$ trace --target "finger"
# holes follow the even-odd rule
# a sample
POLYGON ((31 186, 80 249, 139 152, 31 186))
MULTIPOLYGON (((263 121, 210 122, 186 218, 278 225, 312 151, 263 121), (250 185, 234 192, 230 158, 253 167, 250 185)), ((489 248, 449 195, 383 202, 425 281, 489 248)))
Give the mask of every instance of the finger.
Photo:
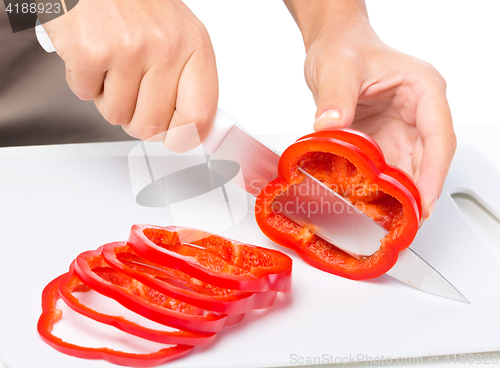
POLYGON ((142 75, 142 70, 133 67, 133 63, 122 63, 112 68, 106 74, 103 90, 94 100, 95 105, 101 114, 107 121, 113 125, 120 125, 124 126, 129 124, 133 117, 136 106, 142 75))
POLYGON ((107 68, 106 61, 97 54, 97 53, 93 55, 89 53, 81 53, 78 55, 86 55, 84 56, 79 56, 78 60, 72 59, 65 61, 66 67, 66 79, 69 87, 76 96, 82 100, 92 100, 100 94, 102 90, 107 68))
POLYGON ((420 167, 422 159, 423 153, 423 145, 421 140, 417 139, 413 148, 413 151, 411 157, 412 172, 411 175, 415 181, 418 181, 420 173, 420 167))
MULTIPOLYGON (((108 65, 107 53, 105 49, 86 37, 88 30, 78 22, 69 20, 67 17, 60 17, 46 23, 45 22, 43 27, 49 36, 55 48, 57 53, 65 63, 66 74, 66 78, 68 85, 74 94, 79 98, 83 100, 92 100, 100 94, 108 65)), ((72 16, 68 15, 70 18, 76 14, 72 12, 72 16)))
POLYGON ((326 69, 317 73, 317 105, 316 120, 314 126, 314 130, 321 130, 334 128, 349 127, 353 120, 359 95, 359 89, 361 84, 356 73, 350 65, 331 63, 326 69))
POLYGON ((194 149, 204 138, 214 120, 217 109, 218 95, 218 79, 215 58, 213 51, 210 46, 210 49, 200 52, 196 52, 191 56, 183 70, 179 83, 177 92, 176 107, 170 126, 164 141, 164 145, 169 149, 179 153, 194 149), (188 126, 195 122, 195 126, 188 126))
POLYGON ((135 110, 131 120, 128 124, 122 126, 127 133, 133 137, 143 140, 161 140, 168 128, 175 108, 175 103, 179 78, 182 68, 180 67, 155 64, 152 68, 147 71, 142 78, 139 89, 135 110))
POLYGON ((451 114, 448 103, 446 99, 446 92, 444 83, 438 82, 433 82, 428 85, 425 92, 420 98, 417 109, 417 129, 423 145, 422 158, 419 165, 420 169, 418 175, 417 186, 421 194, 423 211, 422 218, 427 219, 431 215, 438 197, 441 193, 443 185, 456 149, 456 139, 453 126, 451 114))

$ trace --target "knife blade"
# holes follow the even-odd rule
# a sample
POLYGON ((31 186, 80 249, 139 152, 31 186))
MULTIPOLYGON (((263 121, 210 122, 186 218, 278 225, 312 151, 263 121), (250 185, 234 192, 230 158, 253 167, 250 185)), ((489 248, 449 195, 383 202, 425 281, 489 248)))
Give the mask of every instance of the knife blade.
POLYGON ((357 258, 371 255, 377 251, 381 244, 380 240, 386 236, 389 232, 351 203, 305 171, 300 167, 299 169, 304 175, 304 180, 291 188, 276 198, 273 204, 274 210, 281 213, 300 225, 308 227, 312 232, 333 244, 338 244, 344 251, 357 258))
MULTIPOLYGON (((346 252, 357 257, 369 256, 379 249, 381 240, 388 232, 360 210, 316 179, 302 170, 305 175, 305 180, 275 200, 275 204, 281 204, 281 213, 304 226, 308 226, 312 232, 346 252), (331 209, 342 207, 342 211, 326 214, 319 211, 294 211, 292 206, 286 205, 298 201, 297 206, 315 204, 316 208, 328 203, 331 209)), ((213 127, 203 143, 210 156, 210 161, 231 160, 240 165, 244 181, 239 185, 253 196, 257 196, 261 189, 277 176, 277 168, 280 155, 236 124, 236 120, 219 107, 213 127)), ((400 253, 397 264, 385 274, 419 290, 450 299, 470 303, 448 280, 409 248, 400 253)), ((221 170, 216 173, 224 177, 231 175, 221 170)))

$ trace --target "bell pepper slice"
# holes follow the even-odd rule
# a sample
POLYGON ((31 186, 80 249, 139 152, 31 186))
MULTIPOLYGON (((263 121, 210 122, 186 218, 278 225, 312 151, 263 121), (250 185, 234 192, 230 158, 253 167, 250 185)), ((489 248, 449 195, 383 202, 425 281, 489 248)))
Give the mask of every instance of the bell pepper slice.
POLYGON ((291 292, 291 278, 292 262, 291 258, 281 252, 274 250, 243 243, 194 229, 179 227, 161 227, 150 225, 133 225, 130 233, 129 242, 137 254, 148 260, 183 272, 197 279, 215 286, 236 290, 258 292, 272 291, 291 292), (179 233, 186 238, 200 239, 187 244, 181 243, 179 233))
POLYGON ((306 261, 318 269, 351 279, 368 279, 377 277, 385 273, 396 263, 399 252, 410 245, 418 230, 421 210, 420 197, 413 181, 402 171, 386 164, 381 151, 377 144, 369 137, 360 132, 349 130, 332 130, 313 133, 301 138, 283 152, 278 165, 278 176, 261 190, 256 201, 256 221, 263 233, 276 243, 293 250, 306 261), (292 186, 302 182, 304 175, 297 169, 300 167, 354 204, 389 231, 388 235, 381 240, 381 245, 378 251, 371 255, 358 259, 344 252, 330 243, 312 233, 307 227, 303 227, 277 212, 273 210, 274 199, 292 186))
POLYGON ((62 318, 62 311, 56 308, 56 302, 60 298, 59 291, 60 282, 68 275, 64 274, 51 281, 45 288, 42 293, 42 313, 37 324, 37 330, 42 339, 49 345, 55 349, 65 354, 86 359, 101 359, 119 365, 134 367, 154 367, 184 356, 192 350, 193 346, 182 345, 178 345, 147 354, 137 354, 118 351, 107 348, 96 348, 84 347, 69 343, 52 334, 53 326, 62 318))
POLYGON ((103 246, 102 255, 107 264, 116 270, 125 274, 156 290, 176 299, 204 309, 210 311, 228 314, 238 314, 245 313, 253 309, 262 309, 272 306, 276 297, 277 291, 269 291, 261 293, 244 292, 218 287, 199 280, 180 271, 148 261, 136 254, 128 242, 113 242, 103 246))
POLYGON ((157 291, 122 273, 116 271, 107 265, 101 256, 102 246, 98 250, 85 252, 76 257, 74 271, 82 282, 97 292, 114 299, 125 307, 153 321, 179 329, 204 332, 219 332, 226 326, 235 324, 243 320, 244 314, 229 315, 210 312, 175 299, 157 291))
POLYGON ((77 312, 87 317, 102 323, 110 325, 130 334, 149 340, 161 343, 175 345, 189 345, 193 346, 210 344, 215 340, 216 333, 205 333, 180 330, 176 331, 166 331, 153 329, 145 327, 130 321, 121 316, 108 315, 97 311, 81 303, 77 297, 72 293, 77 292, 87 292, 92 289, 84 284, 74 272, 74 263, 72 263, 69 272, 60 279, 59 288, 60 298, 63 299, 68 306, 77 312))

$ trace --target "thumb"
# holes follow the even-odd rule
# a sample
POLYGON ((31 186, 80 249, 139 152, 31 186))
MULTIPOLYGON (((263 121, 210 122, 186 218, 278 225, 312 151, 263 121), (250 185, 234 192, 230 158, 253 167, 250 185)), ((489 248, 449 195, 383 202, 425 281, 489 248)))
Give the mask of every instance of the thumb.
POLYGON ((317 111, 315 117, 314 130, 318 131, 328 129, 349 127, 352 123, 354 119, 355 111, 359 95, 359 85, 356 75, 346 68, 336 68, 327 72, 327 77, 319 79, 317 87, 318 94, 317 99, 317 111))

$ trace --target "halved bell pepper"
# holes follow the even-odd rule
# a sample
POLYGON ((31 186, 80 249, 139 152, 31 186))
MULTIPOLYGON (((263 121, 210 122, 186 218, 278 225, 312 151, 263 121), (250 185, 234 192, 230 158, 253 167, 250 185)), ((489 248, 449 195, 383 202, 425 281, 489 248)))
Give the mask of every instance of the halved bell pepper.
POLYGON ((240 322, 245 314, 238 314, 230 315, 210 312, 175 299, 155 290, 124 274, 116 271, 107 265, 101 256, 102 247, 95 251, 88 251, 81 254, 76 258, 74 270, 82 282, 97 292, 114 299, 125 307, 153 321, 172 327, 184 330, 207 332, 220 332, 224 327, 240 322))
POLYGON ((351 279, 368 279, 377 277, 385 273, 396 263, 399 252, 410 245, 418 231, 421 214, 420 195, 412 179, 398 168, 387 164, 379 147, 371 138, 363 133, 349 129, 316 132, 303 137, 286 149, 280 159, 278 166, 278 176, 263 188, 257 197, 255 210, 257 223, 265 235, 275 242, 294 251, 306 261, 318 269, 351 279), (307 227, 301 226, 273 209, 273 203, 275 198, 303 180, 304 175, 299 171, 299 167, 345 198, 389 231, 388 235, 382 239, 379 250, 370 256, 365 256, 358 259, 344 252, 330 243, 312 233, 307 227))
POLYGON ((253 309, 261 309, 271 307, 276 297, 277 291, 270 291, 259 293, 238 291, 219 287, 206 283, 188 275, 181 271, 148 261, 136 254, 128 242, 113 242, 103 246, 102 255, 107 264, 116 270, 122 272, 148 286, 174 298, 209 311, 228 314, 238 314, 245 313, 253 309))
POLYGON ((194 229, 178 227, 161 227, 150 225, 133 225, 130 233, 129 242, 136 253, 148 260, 183 272, 201 281, 220 287, 235 290, 254 292, 277 291, 290 293, 292 262, 291 258, 281 252, 274 250, 243 243, 194 229), (188 244, 180 242, 179 232, 185 238, 199 239, 188 244))
POLYGON ((53 327, 62 317, 62 311, 56 308, 56 302, 60 298, 59 291, 59 285, 61 281, 67 275, 64 274, 51 281, 44 289, 42 293, 42 313, 38 321, 37 329, 42 339, 49 345, 55 349, 65 354, 81 358, 90 359, 102 359, 118 365, 134 367, 153 367, 184 356, 190 352, 194 347, 185 345, 178 345, 166 348, 153 353, 143 354, 128 353, 114 350, 107 348, 96 348, 84 347, 69 343, 52 334, 53 327))
POLYGON ((81 303, 77 297, 72 293, 77 292, 87 292, 92 289, 84 284, 74 272, 74 262, 73 262, 68 273, 61 278, 59 286, 59 292, 60 296, 68 306, 77 312, 87 317, 102 323, 110 325, 130 334, 160 343, 177 345, 177 344, 194 346, 210 344, 214 341, 216 334, 212 333, 197 332, 181 330, 175 331, 169 331, 153 329, 143 326, 128 320, 121 316, 110 315, 99 312, 81 303))

